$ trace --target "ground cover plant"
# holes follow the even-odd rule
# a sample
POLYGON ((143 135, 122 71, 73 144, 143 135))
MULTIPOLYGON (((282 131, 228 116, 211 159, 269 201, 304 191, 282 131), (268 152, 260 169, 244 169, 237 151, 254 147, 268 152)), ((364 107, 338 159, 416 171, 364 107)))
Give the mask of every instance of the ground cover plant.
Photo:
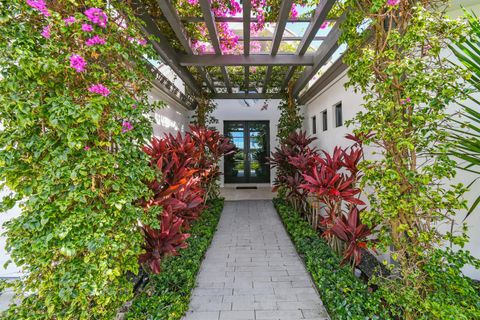
POLYGON ((187 248, 182 250, 180 256, 171 256, 161 261, 160 269, 163 271, 156 275, 151 275, 148 283, 144 289, 133 299, 132 305, 126 315, 126 319, 154 319, 175 320, 180 319, 188 309, 191 292, 195 286, 195 280, 201 264, 202 259, 214 235, 219 218, 223 208, 223 199, 214 199, 206 203, 207 207, 201 214, 199 219, 193 222, 189 231, 190 237, 186 240, 187 248))
POLYGON ((281 219, 297 250, 302 256, 305 262, 307 269, 311 274, 316 285, 323 303, 332 319, 344 320, 365 319, 389 319, 388 314, 382 314, 378 297, 369 295, 368 290, 368 286, 355 277, 348 266, 340 267, 341 260, 337 254, 333 251, 330 246, 292 206, 289 202, 279 198, 275 198, 274 204, 281 219))
POLYGON ((6 224, 7 247, 12 259, 26 274, 22 282, 14 282, 20 302, 2 315, 2 319, 34 319, 113 318, 118 308, 132 296, 132 286, 126 274, 138 272, 138 256, 142 251, 143 238, 137 227, 139 221, 149 221, 157 215, 138 206, 136 200, 150 197, 150 192, 144 181, 153 179, 154 171, 149 169, 147 156, 141 150, 144 141, 152 135, 150 120, 144 116, 156 106, 148 103, 147 96, 151 78, 144 56, 151 56, 151 50, 134 26, 135 19, 123 5, 113 1, 78 1, 12 0, 1 4, 0 66, 0 182, 13 193, 2 201, 2 209, 7 209, 18 203, 22 214, 6 224))

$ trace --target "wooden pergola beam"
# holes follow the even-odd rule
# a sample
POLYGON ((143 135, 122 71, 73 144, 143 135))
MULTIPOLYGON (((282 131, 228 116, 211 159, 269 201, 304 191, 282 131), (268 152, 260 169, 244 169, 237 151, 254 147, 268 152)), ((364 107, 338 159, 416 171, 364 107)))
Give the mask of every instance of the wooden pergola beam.
MULTIPOLYGON (((199 0, 202 12, 209 34, 210 39, 216 55, 222 55, 221 47, 213 11, 211 9, 211 0, 199 0)), ((228 92, 231 92, 231 88, 230 81, 226 68, 222 66, 222 72, 224 79, 224 81, 227 87, 228 92)))
MULTIPOLYGON (((304 37, 296 36, 284 36, 282 39, 282 41, 301 41, 303 38, 304 37)), ((273 37, 263 37, 259 36, 261 37, 250 37, 250 41, 273 41, 273 37)), ((313 39, 317 41, 321 40, 325 40, 326 37, 324 36, 317 36, 313 39)), ((244 41, 244 39, 243 37, 239 37, 238 41, 244 41)))
MULTIPOLYGON (((174 8, 170 0, 157 0, 157 3, 168 22, 171 26, 177 38, 180 42, 187 54, 193 55, 193 51, 191 47, 191 43, 187 33, 183 25, 177 12, 174 8)), ((196 67, 197 70, 211 91, 215 94, 215 90, 211 82, 205 69, 204 68, 196 67)))
MULTIPOLYGON (((332 8, 336 1, 337 0, 322 0, 316 8, 315 13, 297 49, 296 54, 300 56, 305 54, 313 41, 315 40, 318 31, 322 25, 326 20, 328 14, 332 8)), ((288 84, 292 76, 294 75, 296 68, 295 66, 291 66, 285 77, 283 81, 283 85, 285 88, 288 84)))
POLYGON ((343 61, 343 57, 338 58, 316 82, 301 95, 299 96, 298 101, 300 105, 303 105, 312 99, 336 79, 344 72, 349 68, 343 61))
POLYGON ((258 93, 253 92, 249 93, 219 93, 212 95, 212 99, 261 99, 282 99, 284 96, 284 94, 278 93, 264 94, 266 93, 258 93))
POLYGON ((310 55, 298 56, 289 54, 272 56, 263 54, 257 54, 245 56, 243 55, 234 55, 232 54, 219 56, 212 54, 206 54, 202 55, 176 55, 181 66, 260 66, 289 65, 296 65, 300 66, 305 65, 314 65, 314 55, 310 55))
POLYGON ((243 1, 243 32, 244 50, 244 55, 249 55, 250 53, 250 31, 251 9, 251 5, 250 1, 243 1))
POLYGON ((200 88, 190 72, 184 67, 179 64, 176 58, 176 53, 168 44, 168 39, 162 34, 154 21, 138 2, 133 0, 132 5, 137 15, 140 19, 144 21, 145 26, 141 25, 140 29, 147 37, 156 51, 165 63, 169 65, 176 74, 184 81, 185 85, 194 91, 200 90, 200 88), (153 35, 159 39, 159 41, 151 39, 148 35, 153 35))
MULTIPOLYGON (((273 37, 272 47, 271 52, 271 56, 276 56, 280 45, 287 22, 292 6, 293 0, 283 0, 280 7, 277 24, 275 30, 273 37)), ((268 65, 267 69, 266 74, 264 81, 264 90, 266 91, 271 75, 272 71, 272 67, 268 65)))
MULTIPOLYGON (((243 17, 215 17, 215 22, 224 22, 239 23, 243 23, 243 17)), ((197 22, 202 22, 204 21, 202 17, 180 17, 181 21, 186 22, 196 23, 197 22)), ((302 23, 309 22, 312 20, 309 18, 289 18, 286 22, 293 23, 302 23)), ((254 23, 258 23, 258 18, 251 18, 250 22, 254 23)))
MULTIPOLYGON (((243 26, 244 56, 250 56, 250 27, 251 9, 251 5, 250 0, 246 0, 248 1, 243 1, 243 26)), ((244 85, 246 93, 250 92, 249 91, 249 65, 244 65, 244 85)))
POLYGON ((337 21, 335 25, 329 33, 326 40, 322 44, 318 49, 314 59, 314 64, 306 68, 294 85, 292 93, 293 97, 297 97, 302 89, 306 86, 311 79, 326 62, 328 61, 339 46, 338 41, 341 33, 340 26, 342 20, 345 18, 344 14, 341 19, 337 21))

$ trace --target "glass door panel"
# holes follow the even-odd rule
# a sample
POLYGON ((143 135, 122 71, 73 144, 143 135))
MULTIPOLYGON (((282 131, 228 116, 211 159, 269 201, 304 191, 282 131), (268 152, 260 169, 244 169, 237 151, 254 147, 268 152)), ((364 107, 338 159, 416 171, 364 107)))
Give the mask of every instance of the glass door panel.
POLYGON ((237 148, 237 152, 231 155, 225 157, 224 173, 225 175, 225 182, 233 182, 242 183, 246 182, 246 174, 245 165, 246 161, 245 154, 245 134, 246 128, 244 122, 225 122, 224 128, 225 136, 229 138, 236 147, 237 148))
POLYGON ((225 136, 229 137, 236 146, 238 150, 235 154, 225 157, 224 167, 225 183, 266 183, 270 182, 270 168, 267 162, 266 158, 269 154, 269 121, 224 121, 224 132, 225 136))
POLYGON ((269 182, 270 169, 266 159, 269 154, 268 146, 269 144, 269 132, 268 123, 262 122, 248 122, 249 143, 248 146, 248 156, 249 182, 269 182))

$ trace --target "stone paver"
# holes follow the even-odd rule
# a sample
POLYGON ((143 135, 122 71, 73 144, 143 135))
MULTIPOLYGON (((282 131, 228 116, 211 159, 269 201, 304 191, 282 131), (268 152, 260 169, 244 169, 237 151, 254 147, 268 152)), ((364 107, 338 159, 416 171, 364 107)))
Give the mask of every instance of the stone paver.
POLYGON ((252 201, 226 201, 217 232, 202 264, 197 280, 197 286, 193 292, 189 310, 183 320, 298 320, 302 319, 317 320, 330 319, 308 274, 270 201, 266 200, 256 200, 252 201))

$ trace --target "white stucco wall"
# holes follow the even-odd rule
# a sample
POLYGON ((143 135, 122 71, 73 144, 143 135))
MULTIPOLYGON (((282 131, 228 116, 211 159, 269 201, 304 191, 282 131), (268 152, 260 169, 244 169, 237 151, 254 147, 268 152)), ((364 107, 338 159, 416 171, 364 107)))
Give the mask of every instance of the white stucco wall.
MULTIPOLYGON (((215 100, 217 107, 213 114, 213 116, 219 121, 214 127, 222 133, 224 132, 224 121, 236 120, 241 121, 255 120, 260 121, 260 120, 269 121, 270 137, 270 151, 272 151, 278 146, 278 142, 276 139, 276 135, 280 113, 278 109, 279 100, 247 100, 248 106, 246 104, 244 100, 215 100), (265 110, 261 110, 266 101, 269 107, 265 110)), ((275 176, 275 172, 273 168, 271 171, 271 183, 275 176)), ((224 186, 224 179, 222 175, 221 180, 221 185, 224 186)), ((223 172, 223 160, 220 166, 223 172)))
MULTIPOLYGON (((168 103, 162 108, 157 109, 152 115, 153 119, 153 131, 154 136, 161 137, 166 133, 171 133, 173 134, 179 131, 183 133, 188 130, 189 118, 189 113, 187 109, 177 104, 172 103, 168 103)), ((149 94, 149 99, 151 102, 158 101, 165 101, 165 98, 162 92, 158 89, 154 87, 149 94)))

